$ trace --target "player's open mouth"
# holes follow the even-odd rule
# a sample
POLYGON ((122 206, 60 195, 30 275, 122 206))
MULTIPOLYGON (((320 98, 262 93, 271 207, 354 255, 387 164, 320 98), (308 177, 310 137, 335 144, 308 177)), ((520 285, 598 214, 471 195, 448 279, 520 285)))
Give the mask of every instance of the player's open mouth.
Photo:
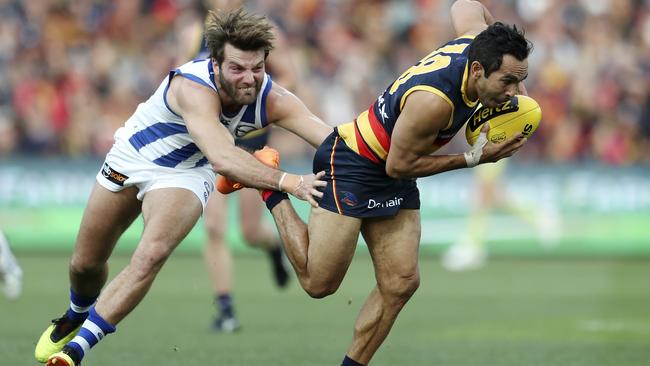
POLYGON ((245 93, 252 93, 254 91, 254 87, 241 87, 243 88, 239 88, 237 89, 245 93))

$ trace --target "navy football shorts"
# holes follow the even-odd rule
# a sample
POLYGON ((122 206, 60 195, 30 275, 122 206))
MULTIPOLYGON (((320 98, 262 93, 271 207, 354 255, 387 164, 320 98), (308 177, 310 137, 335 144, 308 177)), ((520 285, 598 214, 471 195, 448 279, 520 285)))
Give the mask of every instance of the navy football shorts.
POLYGON ((395 179, 388 176, 385 171, 385 164, 376 164, 350 149, 339 135, 336 129, 319 147, 314 157, 313 166, 313 173, 324 171, 327 186, 324 190, 324 196, 319 202, 319 206, 329 211, 347 216, 362 218, 369 217, 395 216, 400 209, 420 209, 419 191, 415 179, 395 179))

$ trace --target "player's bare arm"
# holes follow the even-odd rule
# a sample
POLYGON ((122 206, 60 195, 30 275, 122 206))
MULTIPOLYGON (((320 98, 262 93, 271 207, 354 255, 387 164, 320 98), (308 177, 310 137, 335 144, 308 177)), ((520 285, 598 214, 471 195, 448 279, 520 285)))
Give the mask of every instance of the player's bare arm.
POLYGON ((329 134, 333 131, 332 127, 326 124, 309 110, 299 98, 278 84, 274 84, 267 100, 267 111, 271 122, 279 126, 292 132, 306 141, 314 147, 317 148, 329 134))
POLYGON ((282 180, 283 172, 268 167, 257 160, 250 154, 235 146, 233 138, 218 120, 220 105, 218 97, 215 91, 182 77, 174 77, 171 82, 167 96, 170 107, 185 120, 190 135, 218 173, 235 179, 245 185, 250 187, 275 190, 279 189, 314 204, 313 192, 315 187, 322 186, 323 182, 316 181, 313 175, 300 176, 289 174, 282 180))
POLYGON ((453 27, 456 32, 457 36, 470 35, 477 35, 495 21, 492 16, 485 6, 478 1, 466 0, 458 0, 451 6, 451 18, 453 27))
MULTIPOLYGON (((445 128, 449 122, 452 111, 451 106, 442 98, 435 94, 423 91, 416 91, 409 96, 395 126, 392 136, 390 149, 387 160, 386 169, 388 175, 395 178, 412 178, 429 176, 444 172, 467 167, 467 162, 463 154, 441 155, 430 155, 435 149, 434 143, 439 131, 445 128)), ((480 163, 494 162, 512 155, 526 142, 518 135, 500 144, 496 144, 489 142, 484 146, 480 163)), ((489 126, 485 125, 483 130, 486 134, 489 126)))
POLYGON ((386 171, 389 176, 396 178, 424 177, 447 171, 465 167, 465 161, 462 155, 430 155, 435 149, 434 143, 439 131, 443 129, 448 125, 452 111, 451 106, 442 98, 432 93, 423 91, 415 91, 409 96, 395 125, 391 139, 391 143, 386 164, 386 171))

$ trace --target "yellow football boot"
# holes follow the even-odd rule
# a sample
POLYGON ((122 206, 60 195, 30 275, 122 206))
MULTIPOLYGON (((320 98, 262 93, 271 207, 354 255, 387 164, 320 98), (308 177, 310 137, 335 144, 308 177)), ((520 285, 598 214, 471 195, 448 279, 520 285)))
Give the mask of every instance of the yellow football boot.
POLYGON ((35 357, 38 362, 50 364, 49 359, 55 354, 63 349, 64 345, 74 338, 78 332, 83 322, 73 322, 64 315, 60 318, 53 320, 51 325, 43 332, 35 348, 35 357))

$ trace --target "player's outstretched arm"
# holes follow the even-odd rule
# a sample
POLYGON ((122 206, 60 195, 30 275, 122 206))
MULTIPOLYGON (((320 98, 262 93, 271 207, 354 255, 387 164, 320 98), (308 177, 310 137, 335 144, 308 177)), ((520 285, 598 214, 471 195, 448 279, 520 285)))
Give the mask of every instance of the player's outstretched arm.
POLYGON ((290 131, 307 142, 315 148, 318 148, 328 135, 332 133, 333 128, 325 123, 311 112, 298 97, 278 84, 274 84, 267 100, 267 112, 271 119, 271 122, 285 129, 290 131))
POLYGON ((215 171, 231 178, 248 187, 262 189, 277 190, 289 193, 302 200, 308 201, 316 207, 316 202, 313 196, 316 189, 327 184, 311 174, 301 176, 287 173, 269 167, 260 162, 247 152, 235 146, 233 138, 224 126, 215 117, 219 115, 220 105, 216 92, 209 88, 182 77, 174 77, 167 94, 167 100, 172 110, 182 116, 194 141, 211 163, 215 171))
POLYGON ((386 173, 393 178, 410 178, 430 176, 447 171, 474 166, 480 163, 492 162, 515 153, 526 142, 519 135, 500 144, 485 141, 481 146, 475 145, 470 152, 474 151, 468 159, 468 154, 436 155, 429 155, 434 151, 435 141, 438 133, 448 125, 452 111, 451 106, 442 98, 435 94, 423 91, 416 91, 409 96, 397 121, 391 137, 391 143, 386 164, 386 173))

